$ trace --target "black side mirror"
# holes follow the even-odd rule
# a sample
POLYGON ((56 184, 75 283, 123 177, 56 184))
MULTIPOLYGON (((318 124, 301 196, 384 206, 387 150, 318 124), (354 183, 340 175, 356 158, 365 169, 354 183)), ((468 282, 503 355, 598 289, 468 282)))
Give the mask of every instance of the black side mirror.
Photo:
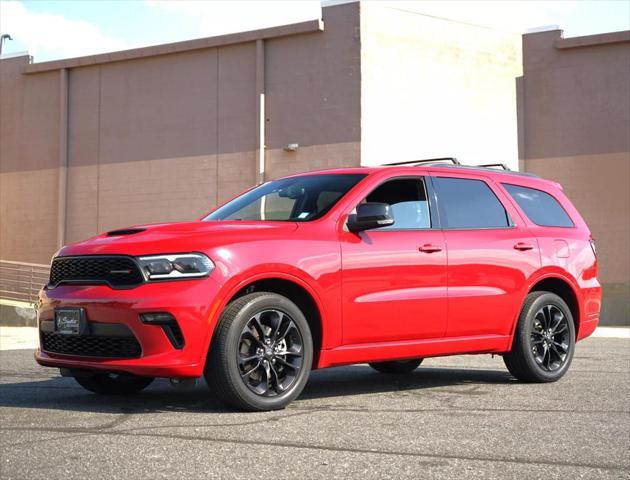
POLYGON ((372 202, 357 205, 357 213, 349 215, 347 223, 349 231, 356 233, 366 230, 389 226, 394 224, 394 219, 390 204, 372 202))

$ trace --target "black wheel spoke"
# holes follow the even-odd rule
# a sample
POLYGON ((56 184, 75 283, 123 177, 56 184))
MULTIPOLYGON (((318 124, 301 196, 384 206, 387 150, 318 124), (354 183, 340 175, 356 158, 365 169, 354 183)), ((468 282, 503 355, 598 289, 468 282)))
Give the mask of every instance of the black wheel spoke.
POLYGON ((559 325, 554 332, 553 331, 554 336, 564 332, 568 329, 567 325, 563 323, 564 324, 559 325))
POLYGON ((283 388, 277 371, 272 363, 269 364, 271 379, 270 377, 270 382, 273 389, 279 394, 283 392, 285 388, 283 388))
POLYGON ((269 397, 281 395, 287 391, 295 381, 302 366, 303 360, 303 342, 301 333, 293 319, 280 310, 270 309, 261 312, 251 317, 243 329, 239 343, 238 363, 241 376, 246 386, 257 395, 269 397))
POLYGON ((285 327, 279 335, 277 339, 278 341, 283 340, 284 340, 289 332, 292 328, 296 328, 292 320, 287 322, 285 327))
POLYGON ((264 343, 254 335, 252 331, 248 329, 247 329, 245 330, 244 330, 241 336, 241 340, 249 340, 253 341, 259 345, 263 347, 264 347, 264 343))
POLYGON ((283 351, 285 352, 280 352, 281 355, 286 356, 301 357, 303 356, 301 351, 297 352, 291 351, 283 351))
POLYGON ((552 308, 548 305, 543 308, 544 327, 545 329, 549 329, 550 328, 551 320, 551 313, 550 308, 552 308))
POLYGON ((241 375, 242 378, 247 378, 251 376, 251 374, 255 372, 262 365, 262 361, 258 361, 256 365, 243 373, 241 375))
POLYGON ((552 332, 555 332, 562 322, 564 318, 564 315, 559 311, 555 311, 553 315, 553 324, 550 328, 552 332))
POLYGON ((546 366, 548 370, 551 370, 551 349, 548 347, 546 350, 546 357, 547 359, 546 366))
POLYGON ((552 345, 551 349, 554 352, 561 362, 564 360, 565 354, 565 353, 560 352, 556 346, 557 345, 552 345))
POLYGON ((569 350, 570 346, 568 318, 560 308, 554 304, 548 304, 540 308, 536 313, 531 327, 529 340, 530 344, 529 348, 534 357, 536 362, 541 369, 550 372, 560 370, 569 357, 569 350))
POLYGON ((562 349, 565 354, 568 350, 568 346, 564 344, 560 343, 554 341, 553 343, 553 347, 562 349))
POLYGON ((284 315, 282 313, 278 312, 273 312, 277 314, 278 319, 275 323, 272 329, 272 332, 270 336, 271 340, 271 343, 275 343, 278 338, 278 335, 279 331, 284 319, 284 315))
POLYGON ((249 322, 256 332, 259 338, 259 342, 262 342, 265 337, 265 332, 260 320, 261 314, 259 314, 255 316, 249 322))
POLYGON ((241 364, 245 364, 254 360, 259 360, 262 358, 258 355, 251 355, 253 356, 243 357, 239 357, 239 363, 241 364))
POLYGON ((287 368, 289 368, 295 371, 299 370, 299 367, 296 366, 288 362, 280 357, 279 356, 276 360, 279 364, 287 368))

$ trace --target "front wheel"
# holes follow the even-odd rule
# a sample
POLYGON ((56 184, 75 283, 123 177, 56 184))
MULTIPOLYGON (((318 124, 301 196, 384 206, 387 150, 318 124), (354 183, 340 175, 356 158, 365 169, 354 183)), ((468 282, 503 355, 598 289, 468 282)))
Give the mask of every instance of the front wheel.
POLYGON ((221 316, 212 343, 204 374, 208 385, 223 402, 243 410, 256 411, 283 409, 300 394, 306 384, 311 368, 313 353, 312 339, 308 323, 300 309, 286 297, 270 292, 256 292, 239 298, 229 305, 221 316))
POLYGON ((102 395, 127 395, 137 393, 149 386, 155 379, 151 377, 142 377, 124 373, 98 373, 88 376, 78 375, 74 377, 77 383, 87 390, 102 395))
POLYGON ((391 374, 404 374, 409 373, 415 370, 422 362, 424 358, 417 358, 415 359, 383 362, 373 363, 369 363, 369 366, 378 371, 382 373, 391 374))
POLYGON ((521 311, 515 333, 512 350, 503 356, 506 365, 511 374, 521 381, 542 383, 557 381, 565 374, 569 367, 573 357, 575 345, 575 328, 571 312, 568 306, 561 297, 549 292, 532 292, 527 296, 521 311))

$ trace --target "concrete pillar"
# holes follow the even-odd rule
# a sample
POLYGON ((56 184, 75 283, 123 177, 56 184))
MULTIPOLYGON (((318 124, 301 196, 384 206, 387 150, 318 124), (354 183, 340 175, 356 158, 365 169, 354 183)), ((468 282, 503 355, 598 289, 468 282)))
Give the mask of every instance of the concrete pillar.
POLYGON ((256 146, 256 177, 257 183, 263 183, 265 179, 265 120, 265 44, 263 39, 258 39, 256 42, 256 112, 257 119, 256 128, 257 141, 256 146))
POLYGON ((68 175, 67 171, 68 165, 68 71, 65 67, 59 70, 59 84, 60 88, 59 93, 59 135, 58 146, 59 144, 58 156, 59 162, 57 224, 57 247, 60 248, 65 244, 66 231, 67 195, 67 181, 68 175))

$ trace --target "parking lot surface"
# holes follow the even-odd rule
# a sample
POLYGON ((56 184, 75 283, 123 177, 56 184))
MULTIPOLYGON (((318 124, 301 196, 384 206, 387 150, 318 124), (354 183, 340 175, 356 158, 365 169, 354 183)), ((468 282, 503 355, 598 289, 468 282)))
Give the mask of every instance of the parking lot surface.
POLYGON ((352 478, 630 478, 630 339, 592 338, 580 343, 569 374, 557 384, 520 384, 506 372, 501 357, 469 356, 429 359, 410 375, 382 375, 363 364, 314 372, 302 396, 284 411, 261 413, 231 412, 213 400, 203 381, 191 390, 176 390, 164 379, 133 397, 101 397, 82 390, 72 379, 59 377, 57 370, 36 366, 31 349, 0 351, 0 478, 5 479, 265 478, 269 479, 352 478))

